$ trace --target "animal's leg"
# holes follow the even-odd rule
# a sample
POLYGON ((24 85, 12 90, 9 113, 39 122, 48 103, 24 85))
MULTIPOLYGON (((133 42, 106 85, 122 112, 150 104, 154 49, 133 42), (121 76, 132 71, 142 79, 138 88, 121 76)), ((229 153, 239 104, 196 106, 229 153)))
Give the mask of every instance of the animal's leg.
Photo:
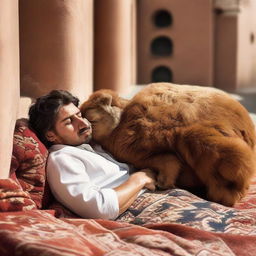
POLYGON ((244 196, 245 196, 250 184, 250 181, 255 172, 255 158, 254 153, 244 141, 240 139, 236 138, 226 138, 222 140, 223 144, 219 144, 218 149, 219 154, 219 158, 216 162, 214 171, 212 176, 208 181, 208 195, 209 199, 223 204, 228 206, 232 206, 244 196))
POLYGON ((218 179, 213 179, 207 188, 207 199, 216 202, 220 203, 227 206, 232 206, 237 202, 241 200, 245 195, 249 187, 249 184, 246 185, 246 183, 241 187, 240 188, 236 188, 231 182, 229 186, 228 184, 222 181, 216 180, 218 179))
POLYGON ((228 137, 221 134, 213 128, 198 125, 188 128, 181 133, 177 139, 178 143, 176 144, 179 153, 183 158, 195 171, 200 180, 206 185, 209 199, 229 206, 232 205, 243 197, 247 190, 251 179, 255 171, 255 158, 252 150, 245 141, 237 137, 228 137))
POLYGON ((157 155, 154 155, 147 159, 146 162, 148 167, 158 172, 157 183, 158 187, 165 189, 174 187, 177 178, 180 170, 181 165, 180 161, 175 155, 171 154, 161 154, 157 155))

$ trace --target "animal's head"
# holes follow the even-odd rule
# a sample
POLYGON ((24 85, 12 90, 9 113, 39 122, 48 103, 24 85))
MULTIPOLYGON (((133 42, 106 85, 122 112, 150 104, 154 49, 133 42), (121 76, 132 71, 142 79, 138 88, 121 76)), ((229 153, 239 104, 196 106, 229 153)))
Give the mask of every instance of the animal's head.
POLYGON ((83 117, 87 119, 92 125, 92 136, 95 141, 99 143, 103 142, 111 133, 119 123, 123 107, 124 108, 128 101, 118 96, 114 91, 110 90, 103 89, 95 92, 90 96, 88 100, 83 103, 80 108, 83 117))

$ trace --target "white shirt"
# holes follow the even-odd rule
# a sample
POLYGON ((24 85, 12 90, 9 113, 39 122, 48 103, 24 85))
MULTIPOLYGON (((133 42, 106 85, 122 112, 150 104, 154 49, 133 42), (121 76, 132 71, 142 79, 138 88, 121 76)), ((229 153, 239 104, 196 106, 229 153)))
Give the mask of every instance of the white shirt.
POLYGON ((48 152, 50 152, 47 163, 47 172, 49 185, 53 194, 57 200, 77 214, 85 218, 93 218, 114 219, 118 217, 119 213, 119 205, 117 195, 113 188, 123 183, 129 176, 129 166, 125 164, 120 163, 120 167, 116 161, 111 161, 94 152, 92 152, 72 146, 62 145, 53 145, 48 152))

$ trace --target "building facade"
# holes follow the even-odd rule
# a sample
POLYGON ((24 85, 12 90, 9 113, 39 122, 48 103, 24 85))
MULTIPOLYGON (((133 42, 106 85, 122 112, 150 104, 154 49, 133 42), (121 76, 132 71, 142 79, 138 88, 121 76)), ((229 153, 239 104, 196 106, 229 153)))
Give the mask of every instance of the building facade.
MULTIPOLYGON (((32 99, 53 89, 67 89, 79 97, 81 101, 85 100, 92 91, 101 88, 110 88, 122 93, 127 93, 132 85, 163 81, 184 84, 193 84, 216 87, 228 91, 234 91, 242 88, 256 86, 256 5, 255 0, 64 0, 2 0, 0 13, 1 19, 0 29, 1 41, 1 62, 8 60, 14 60, 12 69, 7 65, 2 64, 0 76, 1 86, 20 88, 21 103, 20 108, 26 110, 32 99), (7 37, 10 32, 10 25, 13 33, 11 37, 7 37), (9 79, 15 75, 16 79, 9 79)), ((25 115, 21 110, 20 115, 25 115)))

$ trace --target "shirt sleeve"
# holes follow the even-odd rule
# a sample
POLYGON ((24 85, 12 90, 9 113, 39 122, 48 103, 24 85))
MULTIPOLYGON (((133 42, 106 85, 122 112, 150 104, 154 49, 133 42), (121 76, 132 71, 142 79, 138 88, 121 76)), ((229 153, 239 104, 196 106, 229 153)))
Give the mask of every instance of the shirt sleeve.
POLYGON ((75 157, 67 154, 57 155, 53 153, 48 158, 47 167, 48 181, 53 194, 57 200, 77 214, 82 217, 87 218, 116 219, 119 214, 119 205, 116 192, 110 188, 100 188, 94 185, 87 174, 85 165, 82 161, 75 157))

